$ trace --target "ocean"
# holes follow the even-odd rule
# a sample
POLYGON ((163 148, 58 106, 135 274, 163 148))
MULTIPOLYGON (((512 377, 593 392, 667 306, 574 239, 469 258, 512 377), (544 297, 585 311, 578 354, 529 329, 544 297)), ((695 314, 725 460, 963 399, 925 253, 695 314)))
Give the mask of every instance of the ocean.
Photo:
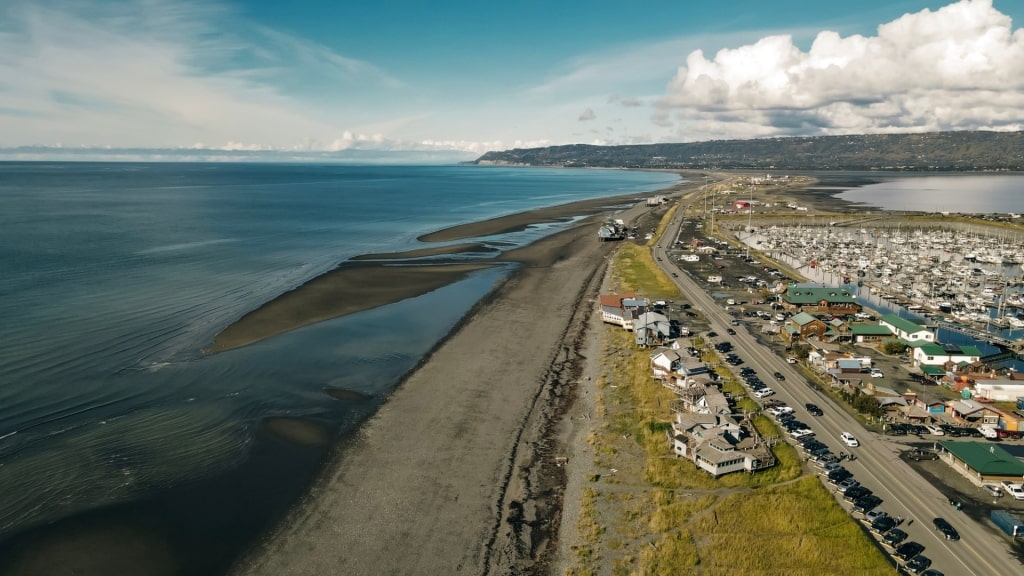
POLYGON ((903 173, 875 173, 874 178, 881 181, 851 189, 838 195, 841 199, 895 211, 911 211, 965 213, 1024 213, 1024 175, 1000 173, 978 174, 974 173, 931 175, 927 176, 903 173))
MULTIPOLYGON (((654 191, 680 182, 672 173, 461 166, 371 166, 252 164, 0 163, 0 476, 0 574, 38 564, 50 572, 75 549, 132 559, 132 574, 219 574, 302 494, 333 442, 353 432, 397 383, 507 271, 494 268, 423 296, 304 328, 244 348, 207 357, 200 352, 220 330, 250 310, 357 255, 418 249, 417 236, 450 226, 583 199, 654 191), (327 396, 327 387, 352 391, 346 398, 327 396)), ((562 225, 548 225, 488 239, 519 246, 556 231, 562 225)))

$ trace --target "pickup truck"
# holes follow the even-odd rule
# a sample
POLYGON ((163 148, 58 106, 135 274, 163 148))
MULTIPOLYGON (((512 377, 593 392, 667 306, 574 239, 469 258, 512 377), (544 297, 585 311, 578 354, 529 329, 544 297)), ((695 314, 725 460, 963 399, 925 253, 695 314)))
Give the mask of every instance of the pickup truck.
POLYGON ((1004 481, 1001 483, 1005 492, 1017 500, 1024 500, 1024 486, 1020 483, 1013 483, 1008 481, 1004 481))

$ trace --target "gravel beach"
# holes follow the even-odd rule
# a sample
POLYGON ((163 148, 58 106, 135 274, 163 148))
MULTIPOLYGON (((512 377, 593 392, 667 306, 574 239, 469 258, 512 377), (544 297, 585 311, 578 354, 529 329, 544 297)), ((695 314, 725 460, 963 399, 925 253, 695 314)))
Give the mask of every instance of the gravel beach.
MULTIPOLYGON (((565 450, 558 441, 560 423, 582 374, 589 325, 613 243, 599 243, 596 231, 604 216, 592 216, 571 229, 499 257, 521 263, 521 268, 475 307, 445 341, 410 374, 355 437, 341 445, 304 501, 298 504, 281 525, 236 566, 235 574, 257 575, 302 574, 495 574, 544 572, 553 554, 565 477, 555 458, 565 450)), ((552 213, 539 211, 498 222, 480 223, 486 229, 500 229, 567 215, 564 206, 552 213)), ((619 217, 629 220, 650 209, 638 204, 619 217)), ((481 232, 471 227, 438 235, 466 237, 481 232)), ((610 205, 608 200, 594 203, 590 214, 610 205)), ((661 193, 679 193, 685 185, 661 193)))

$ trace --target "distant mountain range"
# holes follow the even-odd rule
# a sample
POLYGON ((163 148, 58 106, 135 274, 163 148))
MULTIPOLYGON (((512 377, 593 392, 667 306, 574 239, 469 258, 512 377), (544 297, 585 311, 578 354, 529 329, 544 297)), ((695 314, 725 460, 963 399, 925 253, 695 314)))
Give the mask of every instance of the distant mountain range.
POLYGON ((722 140, 702 142, 611 146, 571 145, 489 152, 469 164, 580 167, 687 169, 747 169, 933 171, 1024 171, 1024 132, 955 131, 930 133, 768 138, 747 140, 722 140))

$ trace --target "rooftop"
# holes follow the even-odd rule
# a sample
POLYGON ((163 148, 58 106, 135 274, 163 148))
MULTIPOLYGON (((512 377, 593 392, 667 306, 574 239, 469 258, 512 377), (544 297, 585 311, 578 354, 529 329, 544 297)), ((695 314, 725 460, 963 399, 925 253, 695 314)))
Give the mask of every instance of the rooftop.
POLYGON ((939 443, 942 447, 963 461, 970 467, 980 474, 992 476, 1024 476, 1024 463, 1017 459, 1002 448, 992 443, 968 442, 953 442, 945 441, 939 443))
POLYGON ((914 333, 922 331, 927 331, 927 328, 909 320, 901 317, 895 314, 886 314, 881 317, 880 321, 885 322, 901 331, 908 333, 914 333))

